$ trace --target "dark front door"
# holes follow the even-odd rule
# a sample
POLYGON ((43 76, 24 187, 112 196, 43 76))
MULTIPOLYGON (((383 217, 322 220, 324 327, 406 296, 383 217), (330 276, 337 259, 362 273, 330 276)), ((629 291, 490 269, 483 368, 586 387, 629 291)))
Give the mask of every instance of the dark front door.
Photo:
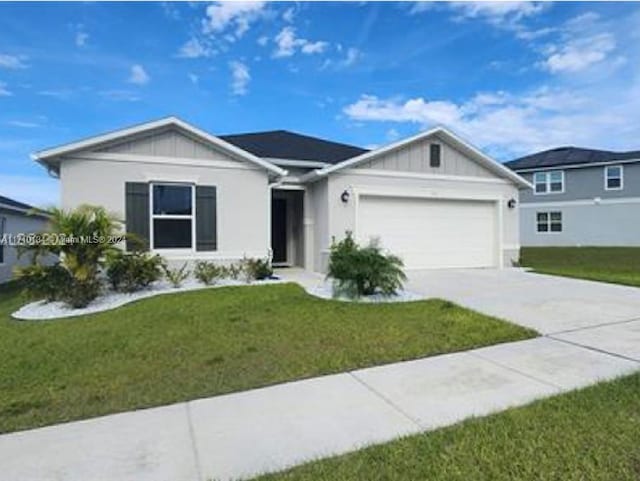
POLYGON ((273 263, 283 263, 287 262, 287 234, 286 230, 287 222, 287 203, 285 199, 274 198, 272 201, 272 236, 271 238, 273 254, 273 263))

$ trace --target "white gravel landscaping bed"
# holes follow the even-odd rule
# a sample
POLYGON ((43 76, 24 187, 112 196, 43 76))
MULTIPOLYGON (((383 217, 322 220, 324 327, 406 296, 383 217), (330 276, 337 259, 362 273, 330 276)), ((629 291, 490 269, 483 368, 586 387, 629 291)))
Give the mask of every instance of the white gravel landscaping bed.
POLYGON ((42 320, 72 317, 107 311, 135 301, 160 295, 210 288, 233 286, 247 286, 283 283, 282 279, 269 279, 248 283, 237 280, 221 280, 214 285, 205 285, 193 279, 188 279, 183 282, 181 287, 175 288, 166 281, 160 281, 152 284, 149 288, 133 293, 124 293, 108 290, 85 307, 76 309, 68 307, 62 302, 55 302, 37 301, 25 305, 12 314, 13 318, 21 320, 42 320))
POLYGON ((377 294, 370 296, 364 296, 357 299, 352 299, 345 297, 334 297, 331 282, 324 282, 326 283, 311 287, 305 287, 306 291, 310 294, 319 298, 336 300, 346 302, 377 303, 402 302, 406 302, 424 300, 426 297, 419 294, 404 290, 398 291, 396 295, 390 296, 385 296, 381 294, 377 294))

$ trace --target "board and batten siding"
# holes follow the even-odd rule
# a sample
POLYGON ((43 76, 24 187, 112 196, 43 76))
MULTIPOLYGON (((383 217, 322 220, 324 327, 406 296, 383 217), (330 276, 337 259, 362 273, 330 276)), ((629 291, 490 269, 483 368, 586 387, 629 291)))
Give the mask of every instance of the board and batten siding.
POLYGON ((145 155, 166 157, 187 158, 217 160, 225 160, 228 156, 209 145, 185 133, 181 132, 175 128, 170 128, 158 132, 137 136, 121 142, 108 145, 96 150, 97 152, 108 153, 145 155))
POLYGON ((366 169, 398 171, 417 173, 491 178, 496 175, 476 162, 470 159, 457 149, 443 142, 436 136, 431 136, 420 141, 410 144, 358 165, 357 169, 366 169), (430 167, 430 146, 433 142, 441 145, 441 158, 440 167, 430 167))

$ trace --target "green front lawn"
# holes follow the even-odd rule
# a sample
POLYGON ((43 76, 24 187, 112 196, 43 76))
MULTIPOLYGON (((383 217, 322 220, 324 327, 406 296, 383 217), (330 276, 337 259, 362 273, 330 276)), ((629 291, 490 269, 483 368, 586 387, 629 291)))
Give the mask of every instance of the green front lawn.
POLYGON ((480 481, 640 481, 640 374, 615 381, 569 393, 484 418, 473 419, 451 427, 368 448, 354 453, 315 462, 281 473, 259 477, 260 481, 480 481))
POLYGON ((433 300, 398 304, 374 305, 351 304, 314 298, 294 283, 254 287, 234 287, 203 290, 155 297, 111 311, 88 316, 50 321, 15 321, 9 315, 26 301, 14 290, 0 289, 0 433, 116 412, 238 391, 285 381, 527 338, 535 336, 535 332, 461 308, 447 301, 433 300))
POLYGON ((526 267, 531 267, 537 272, 549 274, 621 284, 640 287, 640 248, 630 247, 527 247, 521 249, 521 266, 526 267))

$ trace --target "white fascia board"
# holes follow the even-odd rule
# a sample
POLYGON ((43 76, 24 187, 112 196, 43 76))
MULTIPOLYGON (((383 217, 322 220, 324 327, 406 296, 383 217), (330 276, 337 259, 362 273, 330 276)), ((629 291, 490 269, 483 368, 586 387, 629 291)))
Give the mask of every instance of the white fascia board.
POLYGON ((326 162, 292 159, 285 159, 277 158, 263 157, 264 160, 276 165, 281 166, 293 167, 310 168, 322 168, 332 165, 326 162))
POLYGON ((57 147, 40 151, 32 154, 32 158, 41 163, 54 158, 121 138, 168 126, 176 126, 202 139, 235 156, 258 165, 280 176, 286 175, 287 171, 250 153, 183 121, 176 117, 168 117, 162 119, 107 133, 57 147))
POLYGON ((322 169, 318 171, 318 175, 325 175, 362 163, 398 149, 417 141, 419 141, 433 135, 440 136, 456 146, 471 153, 478 162, 486 167, 502 176, 507 178, 520 187, 527 188, 533 188, 532 184, 514 172, 495 160, 483 153, 478 149, 443 127, 437 127, 429 130, 365 153, 342 162, 322 169))

